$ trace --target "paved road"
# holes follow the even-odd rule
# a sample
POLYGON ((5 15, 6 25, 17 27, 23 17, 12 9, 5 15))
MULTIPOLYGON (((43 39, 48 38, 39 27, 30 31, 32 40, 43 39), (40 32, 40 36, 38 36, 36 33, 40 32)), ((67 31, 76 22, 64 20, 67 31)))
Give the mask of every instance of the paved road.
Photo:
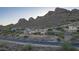
MULTIPOLYGON (((5 40, 17 42, 26 43, 38 44, 45 45, 51 45, 60 46, 64 43, 63 42, 59 42, 49 41, 49 39, 47 40, 38 40, 40 41, 36 40, 30 40, 29 38, 25 39, 18 39, 12 38, 14 39, 5 38, 7 39, 1 38, 0 39, 1 40, 5 40)), ((73 43, 72 45, 76 47, 79 47, 79 43, 73 43)))
MULTIPOLYGON (((46 41, 40 40, 42 41, 34 40, 25 39, 27 40, 20 39, 22 40, 18 39, 17 40, 15 39, 3 39, 4 40, 12 41, 25 43, 29 43, 36 44, 49 45, 61 45, 60 42, 48 41, 44 40, 46 41)), ((2 39, 1 39, 1 40, 2 40, 2 39)))

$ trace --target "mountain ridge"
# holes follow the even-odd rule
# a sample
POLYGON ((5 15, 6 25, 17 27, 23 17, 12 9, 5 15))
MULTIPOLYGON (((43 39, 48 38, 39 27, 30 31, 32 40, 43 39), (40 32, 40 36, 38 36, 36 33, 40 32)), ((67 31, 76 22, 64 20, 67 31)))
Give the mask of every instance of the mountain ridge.
POLYGON ((43 28, 48 28, 57 26, 69 23, 73 21, 79 21, 79 10, 77 9, 72 9, 71 11, 63 8, 58 7, 54 9, 56 10, 54 11, 49 11, 43 16, 37 16, 37 18, 35 19, 32 17, 30 17, 28 21, 24 18, 20 18, 18 22, 17 23, 13 25, 13 27, 18 28, 27 28, 25 27, 30 28, 35 28, 33 29, 43 28))

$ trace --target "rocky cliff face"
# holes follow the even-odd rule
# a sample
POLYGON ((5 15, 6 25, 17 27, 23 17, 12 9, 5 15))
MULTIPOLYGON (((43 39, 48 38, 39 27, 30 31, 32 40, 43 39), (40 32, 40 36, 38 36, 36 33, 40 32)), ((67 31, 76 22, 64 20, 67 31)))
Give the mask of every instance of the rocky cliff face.
POLYGON ((28 21, 27 20, 23 18, 19 19, 18 23, 14 25, 16 26, 14 27, 26 28, 24 27, 33 28, 46 28, 60 25, 66 24, 73 21, 79 21, 79 10, 75 9, 71 10, 72 11, 61 8, 56 8, 55 11, 50 11, 46 14, 43 16, 39 16, 35 19, 31 17, 30 17, 28 21))
POLYGON ((20 18, 22 19, 19 19, 18 23, 17 23, 13 26, 19 28, 23 28, 27 27, 28 21, 24 18, 20 18))

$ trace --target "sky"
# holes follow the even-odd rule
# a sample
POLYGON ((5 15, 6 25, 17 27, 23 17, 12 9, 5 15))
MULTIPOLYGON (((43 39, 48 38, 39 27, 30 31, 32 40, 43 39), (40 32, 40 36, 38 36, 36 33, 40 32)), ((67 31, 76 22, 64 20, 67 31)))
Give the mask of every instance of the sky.
MULTIPOLYGON (((20 18, 24 18, 28 20, 30 17, 36 18, 37 16, 41 16, 45 15, 48 11, 54 11, 55 9, 55 7, 0 7, 0 25, 4 25, 13 24, 17 23, 20 18)), ((78 7, 63 7, 66 9, 70 10, 75 9, 79 9, 78 7)))

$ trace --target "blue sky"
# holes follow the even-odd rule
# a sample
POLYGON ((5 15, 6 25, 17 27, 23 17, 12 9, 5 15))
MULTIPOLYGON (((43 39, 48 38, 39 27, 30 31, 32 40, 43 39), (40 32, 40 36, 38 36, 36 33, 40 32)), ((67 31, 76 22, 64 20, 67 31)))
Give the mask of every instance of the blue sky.
MULTIPOLYGON (((0 7, 0 25, 5 25, 13 23, 13 24, 17 23, 20 18, 26 18, 27 20, 31 17, 36 18, 37 16, 41 16, 45 15, 48 11, 54 11, 55 7, 0 7)), ((67 7, 64 9, 70 9, 68 10, 75 9, 73 7, 69 7, 67 8, 67 7)), ((77 9, 79 9, 78 7, 74 7, 77 9)))

